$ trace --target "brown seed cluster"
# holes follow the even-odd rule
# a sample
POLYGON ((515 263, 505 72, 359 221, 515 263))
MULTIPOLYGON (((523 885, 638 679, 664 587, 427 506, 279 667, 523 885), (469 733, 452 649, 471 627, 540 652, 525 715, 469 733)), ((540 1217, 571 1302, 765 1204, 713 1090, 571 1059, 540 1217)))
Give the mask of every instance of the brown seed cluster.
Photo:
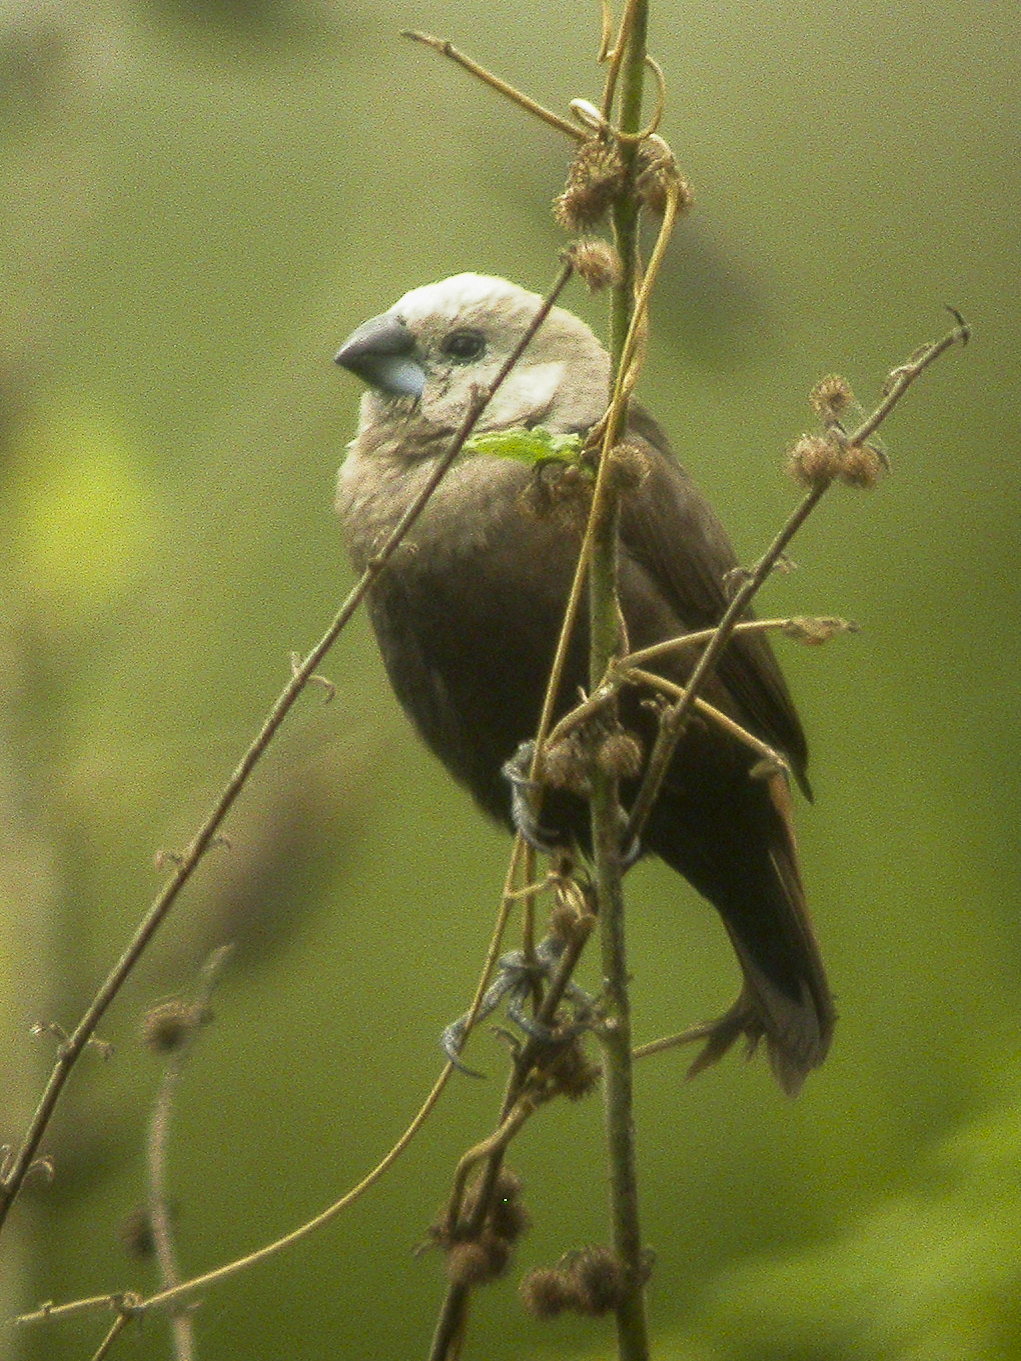
POLYGON ((823 431, 801 436, 788 452, 788 468, 795 481, 807 488, 824 486, 835 480, 859 489, 872 489, 889 465, 881 444, 848 439, 846 417, 849 412, 860 412, 850 385, 842 375, 832 374, 821 379, 809 393, 809 406, 824 425, 823 431))
POLYGON ((592 884, 585 873, 570 862, 563 865, 558 871, 554 886, 554 901, 549 920, 549 932, 569 945, 573 943, 583 943, 591 933, 596 923, 595 900, 592 884))
POLYGON ((546 1060, 537 1075, 541 1084, 540 1096, 550 1100, 555 1096, 563 1096, 572 1101, 579 1101, 590 1095, 598 1084, 602 1071, 600 1066, 591 1059, 585 1051, 580 1034, 575 1034, 553 1050, 552 1057, 546 1060))
POLYGON ((809 488, 837 480, 849 486, 861 489, 872 489, 878 482, 885 468, 883 456, 868 443, 851 444, 835 431, 803 435, 788 452, 788 468, 794 478, 800 485, 809 488))
POLYGON ((690 184, 680 172, 668 144, 661 138, 654 135, 646 139, 639 148, 637 155, 637 171, 636 187, 641 202, 648 211, 660 216, 665 212, 671 192, 678 196, 678 218, 686 216, 694 205, 694 194, 690 184))
POLYGON ((587 798, 591 792, 591 764, 593 757, 604 772, 618 779, 634 778, 640 773, 644 755, 643 748, 637 737, 618 725, 611 731, 605 731, 603 736, 591 724, 574 730, 547 750, 544 758, 543 773, 545 780, 551 787, 563 789, 587 798))
POLYGON ((839 375, 828 375, 819 381, 809 394, 809 403, 812 409, 824 422, 829 424, 838 419, 854 402, 854 394, 846 379, 839 375))
POLYGON ((524 511, 539 520, 549 521, 565 534, 579 534, 584 533, 591 507, 593 482, 590 474, 576 465, 553 459, 537 464, 532 475, 519 495, 519 501, 524 511))
MULTIPOLYGON (((559 225, 570 231, 588 231, 603 221, 624 190, 627 180, 626 170, 618 145, 603 132, 582 143, 569 169, 566 188, 554 201, 554 216, 559 225)), ((644 140, 637 150, 635 187, 639 200, 648 211, 658 215, 664 214, 671 195, 677 196, 678 216, 687 215, 694 203, 694 195, 688 182, 680 173, 668 144, 660 137, 652 135, 644 140)))
POLYGON ((642 745, 634 735, 620 727, 616 732, 609 734, 600 744, 597 751, 597 759, 602 769, 608 774, 618 779, 635 778, 641 771, 644 753, 642 745))
MULTIPOLYGON (((554 1267, 535 1270, 525 1277, 519 1290, 524 1308, 535 1317, 544 1320, 551 1319, 564 1312, 573 1312, 591 1316, 601 1316, 617 1308, 622 1300, 626 1282, 623 1264, 608 1248, 593 1246, 565 1255, 554 1267)), ((651 1273, 651 1266, 647 1266, 642 1276, 645 1281, 651 1273)))
POLYGON ((591 794, 590 754, 584 735, 576 729, 545 751, 543 763, 543 775, 547 784, 554 788, 566 790, 586 798, 591 794))
POLYGON ((614 488, 622 495, 635 491, 645 482, 649 472, 649 462, 647 454, 638 441, 625 437, 614 446, 610 455, 610 474, 614 488))
POLYGON ((517 1175, 506 1167, 500 1170, 480 1224, 476 1227, 478 1204, 485 1178, 481 1177, 474 1183, 465 1196, 458 1222, 451 1226, 444 1217, 430 1228, 430 1239, 446 1251, 446 1268, 451 1284, 474 1287, 489 1283, 504 1274, 511 1260, 514 1243, 528 1228, 530 1219, 521 1199, 522 1185, 517 1175))
POLYGON ((605 217, 623 190, 626 182, 625 168, 616 145, 600 137, 595 137, 582 143, 569 169, 566 189, 554 202, 554 215, 557 222, 568 231, 587 231, 599 224, 605 217))
POLYGON ((618 254, 608 243, 597 239, 581 239, 568 246, 562 254, 570 261, 575 271, 583 280, 591 292, 595 293, 614 286, 620 281, 622 269, 618 254))

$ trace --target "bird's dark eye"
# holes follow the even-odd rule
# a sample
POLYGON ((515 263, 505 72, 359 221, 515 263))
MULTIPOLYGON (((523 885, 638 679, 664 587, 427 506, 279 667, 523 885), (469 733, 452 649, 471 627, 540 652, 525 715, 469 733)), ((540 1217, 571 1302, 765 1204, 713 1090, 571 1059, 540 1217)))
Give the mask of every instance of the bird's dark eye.
POLYGON ((484 333, 475 329, 466 328, 453 331, 446 336, 441 345, 442 352, 458 363, 469 363, 480 357, 484 351, 486 343, 484 333))

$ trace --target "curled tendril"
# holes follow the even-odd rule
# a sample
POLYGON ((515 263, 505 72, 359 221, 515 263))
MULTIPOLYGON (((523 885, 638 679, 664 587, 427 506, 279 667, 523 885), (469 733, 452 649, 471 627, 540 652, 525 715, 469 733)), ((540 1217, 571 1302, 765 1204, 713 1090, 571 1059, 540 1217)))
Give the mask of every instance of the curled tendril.
POLYGON ((664 72, 658 62, 647 53, 644 60, 654 76, 657 88, 657 106, 648 125, 642 130, 633 134, 617 131, 616 135, 621 143, 638 144, 657 133, 665 113, 666 101, 666 84, 664 72))

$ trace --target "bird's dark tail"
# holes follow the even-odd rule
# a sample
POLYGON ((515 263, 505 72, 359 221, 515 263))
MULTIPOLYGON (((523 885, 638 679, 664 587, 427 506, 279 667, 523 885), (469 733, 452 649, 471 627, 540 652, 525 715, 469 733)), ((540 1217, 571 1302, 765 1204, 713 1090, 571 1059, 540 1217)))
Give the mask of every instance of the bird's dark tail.
MULTIPOLYGON (((790 790, 784 777, 778 776, 756 790, 767 817, 755 816, 757 836, 745 823, 745 839, 736 836, 723 846, 713 837, 711 854, 703 841, 701 865, 692 872, 699 859, 685 854, 683 866, 670 852, 675 848, 661 844, 649 847, 680 870, 718 908, 742 968, 744 986, 734 1004, 721 1017, 689 1029, 683 1039, 704 1042, 688 1073, 691 1077, 717 1061, 743 1035, 750 1053, 764 1040, 772 1070, 784 1093, 796 1096, 809 1072, 824 1061, 831 1041, 836 1015, 801 883, 793 828, 790 790)), ((733 805, 728 823, 733 827, 733 805)))

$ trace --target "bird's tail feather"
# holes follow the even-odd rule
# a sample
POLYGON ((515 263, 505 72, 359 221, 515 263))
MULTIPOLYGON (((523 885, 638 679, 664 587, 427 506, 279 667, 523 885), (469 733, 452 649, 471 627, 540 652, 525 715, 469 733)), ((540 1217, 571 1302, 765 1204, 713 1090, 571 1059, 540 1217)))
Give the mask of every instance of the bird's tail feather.
POLYGON ((790 790, 782 776, 771 781, 770 797, 780 818, 777 836, 758 868, 759 890, 754 904, 744 904, 741 912, 727 911, 728 903, 716 901, 742 969, 744 986, 734 1004, 722 1016, 686 1031, 685 1040, 705 1042, 688 1073, 692 1077, 721 1058, 741 1035, 746 1038, 750 1055, 764 1039, 772 1072, 785 1093, 796 1096, 809 1072, 823 1063, 828 1051, 836 1017, 823 963, 812 927, 799 871, 793 828, 790 790), (784 978, 780 981, 768 961, 783 958, 784 978))

